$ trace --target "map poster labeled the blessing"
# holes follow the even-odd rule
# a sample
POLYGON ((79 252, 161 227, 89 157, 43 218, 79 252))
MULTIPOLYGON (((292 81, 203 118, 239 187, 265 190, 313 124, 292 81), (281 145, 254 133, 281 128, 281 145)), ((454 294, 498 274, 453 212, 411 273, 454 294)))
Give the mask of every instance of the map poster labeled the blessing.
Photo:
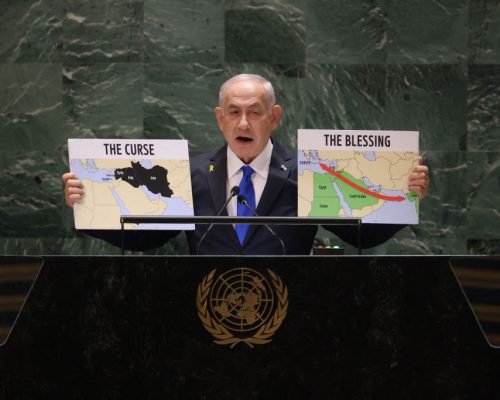
MULTIPOLYGON (((109 139, 68 139, 68 146, 70 169, 83 184, 85 193, 82 199, 74 205, 75 228, 80 229, 121 229, 120 216, 194 216, 187 140, 131 140, 109 139)), ((124 229, 163 230, 194 230, 194 224, 125 224, 124 229)))
POLYGON ((419 202, 417 193, 408 191, 408 178, 413 168, 418 164, 419 146, 419 133, 414 131, 316 130, 300 129, 298 133, 298 216, 331 217, 345 218, 350 217, 362 218, 362 223, 419 224, 419 202))

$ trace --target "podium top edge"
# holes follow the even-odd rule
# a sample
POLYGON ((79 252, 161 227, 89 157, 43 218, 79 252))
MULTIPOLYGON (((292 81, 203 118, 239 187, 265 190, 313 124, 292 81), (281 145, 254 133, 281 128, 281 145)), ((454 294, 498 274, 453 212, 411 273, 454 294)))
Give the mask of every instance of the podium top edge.
POLYGON ((282 217, 268 216, 262 217, 250 216, 246 217, 226 216, 146 216, 122 215, 119 220, 123 224, 131 223, 136 224, 235 224, 239 223, 263 225, 267 224, 284 225, 357 225, 361 224, 361 218, 305 217, 282 217))

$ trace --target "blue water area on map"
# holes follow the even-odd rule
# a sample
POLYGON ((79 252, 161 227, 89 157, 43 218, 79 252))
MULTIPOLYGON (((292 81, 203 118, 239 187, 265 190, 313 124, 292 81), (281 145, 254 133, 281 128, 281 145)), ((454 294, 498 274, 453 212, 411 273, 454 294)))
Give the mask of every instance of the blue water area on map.
POLYGON ((138 225, 137 230, 175 230, 179 231, 188 230, 194 230, 196 225, 192 224, 142 224, 138 225))
POLYGON ((188 207, 186 203, 183 199, 177 198, 171 198, 166 201, 168 205, 168 206, 164 211, 162 215, 180 215, 178 216, 187 215, 193 215, 193 209, 188 207))
POLYGON ((373 151, 367 151, 364 153, 364 157, 368 160, 371 161, 375 161, 376 159, 376 153, 373 151))
MULTIPOLYGON (((364 223, 399 223, 404 220, 406 224, 418 224, 418 216, 416 203, 405 200, 400 202, 393 202, 386 201, 382 207, 368 216, 364 217, 362 221, 364 223)), ((405 195, 401 192, 393 191, 384 191, 384 194, 392 196, 405 195)))
MULTIPOLYGON (((160 201, 167 203, 167 206, 162 214, 164 216, 193 216, 193 209, 189 208, 183 199, 179 198, 167 198, 161 197, 160 201)), ((194 224, 140 224, 136 229, 143 230, 194 230, 194 224)))
POLYGON ((141 189, 150 201, 155 201, 159 198, 160 201, 167 204, 167 206, 162 215, 193 215, 193 209, 189 208, 184 200, 180 198, 169 198, 162 196, 158 194, 155 194, 148 190, 146 186, 141 186, 141 189), (168 210, 172 207, 173 209, 168 210))
MULTIPOLYGON (((167 206, 161 215, 166 216, 193 216, 193 209, 189 208, 184 200, 180 198, 165 198, 160 196, 160 201, 167 203, 167 206)), ((141 224, 137 226, 137 230, 194 230, 195 227, 194 224, 141 224)))
MULTIPOLYGON (((150 192, 143 187, 142 190, 147 195, 149 200, 156 201, 159 196, 159 200, 167 205, 164 210, 159 216, 193 216, 193 209, 188 207, 185 201, 180 198, 166 198, 150 192)), ((136 230, 194 230, 194 224, 140 224, 136 226, 136 230)), ((121 211, 123 203, 116 198, 119 202, 121 211)), ((122 215, 131 215, 127 211, 126 213, 122 212, 122 215)))
POLYGON ((380 192, 382 188, 380 185, 375 185, 370 181, 368 177, 364 176, 362 179, 363 181, 370 191, 375 192, 380 192))
POLYGON ((320 174, 327 173, 319 165, 320 161, 326 163, 330 167, 336 169, 336 165, 337 165, 336 161, 319 160, 318 155, 316 150, 309 151, 309 157, 305 157, 304 151, 298 151, 298 174, 302 176, 305 170, 315 173, 322 173, 320 174))
MULTIPOLYGON (((150 201, 156 201, 159 197, 159 201, 167 204, 161 216, 193 216, 193 209, 189 207, 183 199, 179 198, 167 198, 153 193, 148 190, 146 186, 141 186, 141 189, 150 201)), ((139 224, 137 227, 138 230, 194 230, 194 224, 139 224)))
MULTIPOLYGON (((149 189, 144 185, 140 186, 140 188, 146 196, 147 196, 150 201, 156 201, 159 195, 151 192, 151 191, 147 190, 149 189)), ((159 197, 163 198, 162 196, 159 197)))
POLYGON ((107 182, 114 179, 114 169, 100 169, 96 167, 93 160, 86 160, 86 166, 82 165, 81 160, 71 160, 71 171, 75 173, 79 180, 83 180, 85 179, 100 183, 107 182))
POLYGON ((140 162, 141 166, 147 169, 152 169, 153 165, 151 161, 152 160, 141 160, 140 162))
POLYGON ((343 194, 340 189, 336 183, 333 183, 333 187, 337 195, 346 215, 351 217, 352 215, 352 211, 346 202, 343 194))

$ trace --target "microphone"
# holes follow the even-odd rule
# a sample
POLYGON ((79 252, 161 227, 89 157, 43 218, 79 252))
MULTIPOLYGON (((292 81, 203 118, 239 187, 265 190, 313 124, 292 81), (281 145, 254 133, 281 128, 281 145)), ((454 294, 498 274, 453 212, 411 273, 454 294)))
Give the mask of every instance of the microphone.
MULTIPOLYGON (((238 195, 237 197, 237 201, 241 204, 243 204, 253 215, 257 217, 259 216, 256 212, 248 203, 246 199, 243 195, 238 195)), ((265 224, 262 225, 266 227, 266 228, 280 243, 282 250, 282 255, 285 255, 286 253, 284 242, 282 240, 269 225, 265 224)))
MULTIPOLYGON (((234 196, 238 196, 240 190, 239 186, 233 186, 231 189, 230 194, 223 206, 221 208, 216 215, 216 216, 220 216, 222 213, 234 196)), ((200 239, 197 246, 196 255, 200 255, 199 254, 200 247, 202 242, 213 227, 215 223, 212 223, 204 233, 200 239)))

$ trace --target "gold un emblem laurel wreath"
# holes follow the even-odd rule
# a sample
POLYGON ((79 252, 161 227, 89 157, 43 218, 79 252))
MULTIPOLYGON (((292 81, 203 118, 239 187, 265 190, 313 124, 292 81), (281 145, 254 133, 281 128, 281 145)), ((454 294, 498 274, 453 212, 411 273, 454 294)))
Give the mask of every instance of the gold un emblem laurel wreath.
POLYGON ((256 345, 262 345, 271 342, 273 336, 281 325, 286 316, 288 307, 288 290, 279 276, 267 268, 270 279, 250 268, 236 268, 228 271, 216 277, 216 268, 206 275, 198 286, 196 300, 198 315, 205 329, 215 338, 214 343, 221 345, 228 345, 232 348, 239 343, 245 343, 252 348, 256 345))

